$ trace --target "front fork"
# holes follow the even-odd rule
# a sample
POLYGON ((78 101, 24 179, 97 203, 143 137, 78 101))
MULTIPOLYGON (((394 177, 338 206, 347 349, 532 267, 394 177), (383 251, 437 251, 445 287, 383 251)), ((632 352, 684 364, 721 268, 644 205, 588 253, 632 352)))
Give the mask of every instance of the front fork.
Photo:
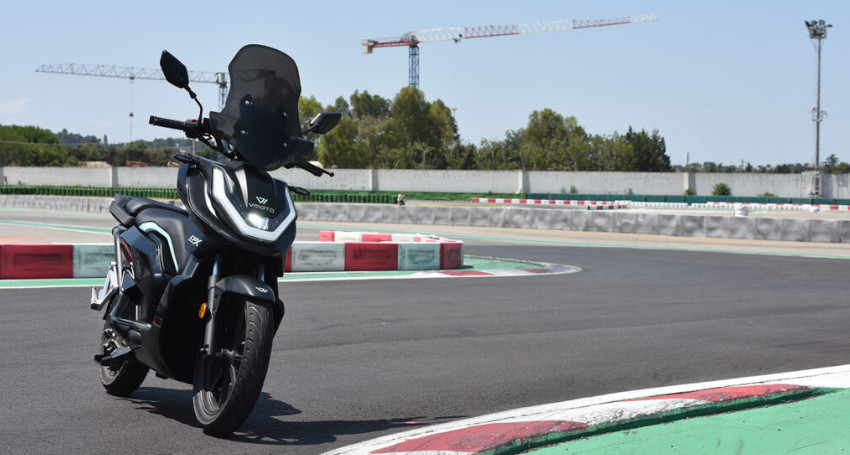
POLYGON ((209 356, 216 352, 215 337, 214 338, 215 328, 215 316, 217 309, 218 300, 216 294, 216 285, 219 279, 221 259, 221 255, 217 254, 214 260, 212 273, 208 280, 208 289, 207 306, 208 318, 205 327, 204 342, 202 351, 205 356, 209 356))
MULTIPOLYGON (((216 315, 221 297, 221 292, 217 286, 220 279, 221 254, 217 254, 214 259, 212 273, 208 280, 208 287, 207 308, 204 315, 207 319, 206 320, 204 335, 204 342, 201 351, 206 356, 217 356, 218 349, 215 337, 216 321, 216 315)), ((265 269, 263 264, 258 264, 257 277, 260 282, 265 282, 265 269)))

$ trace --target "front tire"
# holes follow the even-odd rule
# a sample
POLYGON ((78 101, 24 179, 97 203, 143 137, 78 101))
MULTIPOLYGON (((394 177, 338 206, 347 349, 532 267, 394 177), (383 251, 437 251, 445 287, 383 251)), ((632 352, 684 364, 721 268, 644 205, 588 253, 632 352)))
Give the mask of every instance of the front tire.
POLYGON ((274 331, 274 321, 271 308, 267 305, 259 304, 241 296, 228 296, 221 302, 216 319, 216 336, 219 352, 215 355, 199 354, 195 365, 193 385, 193 402, 195 414, 205 433, 218 437, 224 437, 236 430, 249 416, 260 394, 268 368, 274 331))

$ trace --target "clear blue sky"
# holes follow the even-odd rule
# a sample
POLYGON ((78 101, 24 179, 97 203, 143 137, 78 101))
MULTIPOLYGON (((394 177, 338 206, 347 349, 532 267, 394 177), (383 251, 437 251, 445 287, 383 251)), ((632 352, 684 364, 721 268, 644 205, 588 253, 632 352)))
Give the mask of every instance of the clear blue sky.
MULTIPOLYGON (((408 82, 407 48, 384 48, 366 56, 361 50, 361 39, 402 35, 406 31, 443 27, 523 23, 567 19, 589 19, 654 14, 660 21, 554 33, 421 44, 420 86, 429 100, 440 99, 457 110, 456 117, 462 139, 477 145, 482 139, 501 140, 506 130, 523 128, 532 111, 547 108, 575 117, 589 133, 607 135, 633 129, 660 130, 673 163, 704 162, 771 164, 812 161, 814 154, 814 129, 810 110, 815 102, 816 55, 803 20, 824 19, 833 25, 823 49, 822 108, 830 114, 821 127, 821 160, 831 154, 850 162, 850 87, 850 3, 840 0, 810 1, 539 1, 334 1, 195 1, 80 2, 28 0, 4 4, 0 77, 0 124, 34 125, 109 138, 110 142, 126 142, 131 136, 130 110, 135 113, 131 131, 134 139, 165 137, 169 132, 146 125, 149 114, 183 119, 198 115, 187 95, 161 81, 150 81, 35 73, 41 64, 80 63, 156 68, 161 50, 168 49, 194 71, 224 71, 235 52, 244 44, 257 43, 275 47, 291 55, 300 67, 303 93, 327 104, 360 90, 391 98, 408 82)), ((217 88, 211 84, 194 85, 207 108, 217 109, 217 88)))

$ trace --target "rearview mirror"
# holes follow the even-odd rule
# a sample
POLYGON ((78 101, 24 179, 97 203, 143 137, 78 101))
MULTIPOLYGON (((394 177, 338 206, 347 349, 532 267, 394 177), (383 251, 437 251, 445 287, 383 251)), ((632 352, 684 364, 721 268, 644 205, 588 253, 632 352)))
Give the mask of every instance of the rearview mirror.
POLYGON ((323 112, 315 116, 310 122, 307 129, 302 133, 307 133, 324 134, 330 131, 337 126, 341 119, 342 114, 337 112, 323 112))
POLYGON ((189 76, 186 66, 175 57, 167 51, 163 50, 160 62, 160 66, 165 77, 168 82, 177 87, 185 90, 189 84, 189 76))

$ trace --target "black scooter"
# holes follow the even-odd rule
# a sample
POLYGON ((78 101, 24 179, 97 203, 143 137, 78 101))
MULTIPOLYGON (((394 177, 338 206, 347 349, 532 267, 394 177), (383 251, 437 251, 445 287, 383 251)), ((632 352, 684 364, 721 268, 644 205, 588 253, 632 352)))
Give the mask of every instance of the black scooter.
POLYGON ((159 63, 166 78, 173 85, 187 90, 202 112, 197 120, 179 121, 151 116, 150 124, 183 131, 188 137, 198 139, 228 159, 214 161, 195 155, 175 155, 180 164, 176 188, 186 209, 153 200, 117 195, 109 210, 119 223, 113 230, 115 257, 109 268, 103 289, 92 289, 91 309, 106 312, 99 353, 95 357, 103 384, 109 394, 126 397, 138 388, 151 368, 158 376, 192 384, 194 412, 205 433, 221 437, 235 431, 247 418, 259 397, 268 368, 273 338, 285 313, 276 280, 283 275, 283 255, 295 240, 296 213, 291 192, 310 194, 305 190, 271 177, 268 172, 282 166, 302 168, 317 176, 331 173, 307 162, 314 145, 302 136, 307 133, 325 134, 339 123, 340 113, 318 114, 303 132, 299 120, 300 77, 294 60, 276 49, 250 44, 239 51, 229 66, 231 85, 224 109, 203 118, 203 107, 190 87, 187 67, 165 50, 159 63))

